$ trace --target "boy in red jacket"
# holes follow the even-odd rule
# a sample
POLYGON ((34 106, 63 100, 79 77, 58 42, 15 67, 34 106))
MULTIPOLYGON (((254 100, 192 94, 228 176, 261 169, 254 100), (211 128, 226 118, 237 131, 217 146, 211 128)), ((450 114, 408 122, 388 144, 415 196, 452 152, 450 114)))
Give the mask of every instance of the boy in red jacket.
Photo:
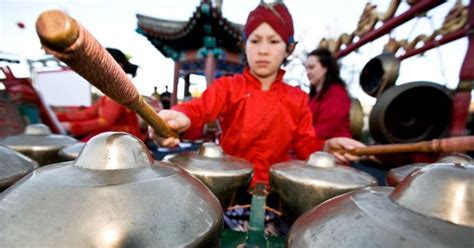
MULTIPOLYGON (((244 28, 245 51, 248 66, 243 73, 216 79, 206 90, 200 98, 175 106, 170 110, 164 110, 158 113, 172 128, 180 132, 184 132, 192 126, 201 126, 206 123, 217 118, 221 121, 222 132, 220 143, 225 153, 246 159, 254 164, 254 175, 251 188, 258 182, 269 183, 269 167, 276 163, 289 160, 288 151, 291 146, 295 151, 298 159, 304 160, 312 153, 318 150, 325 150, 329 151, 343 147, 348 149, 365 146, 354 140, 346 138, 336 138, 326 141, 317 139, 314 132, 311 114, 307 105, 308 99, 306 93, 283 82, 284 71, 280 67, 284 61, 292 52, 296 44, 293 39, 294 32, 292 18, 285 5, 281 3, 261 4, 250 13, 244 28)), ((179 139, 157 137, 153 132, 152 137, 161 145, 171 147, 179 144, 179 139)), ((354 160, 358 158, 347 154, 334 153, 335 157, 342 161, 354 160)))

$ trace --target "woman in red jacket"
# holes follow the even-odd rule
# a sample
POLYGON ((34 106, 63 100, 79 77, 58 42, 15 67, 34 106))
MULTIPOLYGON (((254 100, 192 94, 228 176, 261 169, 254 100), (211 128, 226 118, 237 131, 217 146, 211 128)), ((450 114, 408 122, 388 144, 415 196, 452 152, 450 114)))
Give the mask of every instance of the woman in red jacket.
MULTIPOLYGON (((208 87, 201 97, 174 107, 173 110, 163 110, 158 113, 173 129, 183 132, 191 127, 200 126, 212 120, 219 119, 221 123, 222 133, 220 139, 220 143, 225 153, 243 158, 251 162, 254 166, 254 175, 251 188, 258 182, 269 183, 269 169, 272 164, 289 160, 288 151, 290 146, 293 147, 299 159, 305 159, 315 151, 324 149, 329 151, 343 147, 347 148, 360 147, 364 145, 354 140, 345 138, 337 138, 327 141, 316 139, 312 125, 311 114, 307 105, 308 98, 304 92, 283 82, 284 71, 280 67, 283 62, 294 49, 293 30, 292 18, 285 5, 278 3, 267 4, 262 2, 257 8, 250 13, 244 28, 245 52, 248 66, 243 73, 217 79, 208 87)), ((152 137, 164 146, 174 146, 179 143, 179 139, 158 137, 153 132, 152 137)), ((337 158, 344 161, 357 158, 348 154, 334 153, 337 158)))
POLYGON ((309 106, 313 116, 312 123, 317 137, 324 139, 329 139, 335 137, 352 137, 350 129, 349 110, 350 112, 351 101, 344 82, 339 75, 339 69, 336 60, 328 49, 320 48, 309 53, 305 62, 305 66, 310 84, 310 97, 309 106))

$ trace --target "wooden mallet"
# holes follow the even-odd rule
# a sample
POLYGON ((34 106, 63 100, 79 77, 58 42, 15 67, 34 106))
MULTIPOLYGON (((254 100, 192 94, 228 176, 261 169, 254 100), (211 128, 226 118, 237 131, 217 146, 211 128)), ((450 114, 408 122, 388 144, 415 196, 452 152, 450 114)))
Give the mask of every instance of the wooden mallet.
POLYGON ((177 133, 168 126, 166 122, 161 119, 149 104, 146 103, 120 66, 113 58, 86 29, 75 20, 63 12, 58 10, 51 10, 42 13, 38 18, 36 22, 36 31, 45 50, 67 64, 71 68, 100 90, 106 95, 140 115, 160 136, 167 137, 178 137, 177 133))
POLYGON ((414 143, 398 144, 377 145, 369 146, 361 148, 356 148, 352 150, 333 150, 333 152, 343 153, 347 153, 360 156, 365 155, 371 155, 392 154, 396 153, 419 152, 457 152, 474 151, 474 136, 463 136, 461 137, 455 137, 440 139, 434 139, 430 141, 423 141, 414 143))

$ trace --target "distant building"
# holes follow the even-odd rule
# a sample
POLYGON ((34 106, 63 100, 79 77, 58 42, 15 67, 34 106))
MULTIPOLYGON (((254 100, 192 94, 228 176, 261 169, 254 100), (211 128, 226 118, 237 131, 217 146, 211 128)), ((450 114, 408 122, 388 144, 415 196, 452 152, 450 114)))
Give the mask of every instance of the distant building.
MULTIPOLYGON (((177 97, 178 81, 180 77, 184 77, 185 81, 185 86, 189 84, 189 74, 205 75, 208 85, 217 77, 228 74, 242 72, 243 68, 243 55, 241 34, 243 29, 242 25, 232 23, 222 16, 221 8, 221 3, 216 3, 215 7, 210 0, 202 0, 188 21, 176 21, 160 19, 137 14, 138 23, 137 26, 137 32, 147 37, 150 41, 165 57, 173 59, 175 63, 173 90, 171 97, 171 105, 177 104, 177 97)), ((163 93, 161 96, 163 102, 163 93)))

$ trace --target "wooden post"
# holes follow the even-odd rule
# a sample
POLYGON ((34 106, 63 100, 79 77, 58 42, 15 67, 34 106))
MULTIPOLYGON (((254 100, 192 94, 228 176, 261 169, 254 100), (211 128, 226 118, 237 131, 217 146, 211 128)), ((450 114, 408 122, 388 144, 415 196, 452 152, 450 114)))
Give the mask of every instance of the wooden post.
POLYGON ((468 22, 467 26, 468 32, 468 47, 460 73, 460 82, 454 93, 453 102, 454 100, 452 111, 452 119, 450 131, 450 136, 460 136, 466 134, 466 126, 469 113, 469 108, 471 100, 471 92, 474 82, 474 1, 470 1, 468 8, 468 22))
POLYGON ((184 77, 184 96, 185 100, 186 98, 191 96, 190 89, 190 74, 192 73, 186 73, 184 77))
POLYGON ((177 104, 177 100, 178 84, 180 75, 181 63, 176 61, 175 63, 174 70, 174 71, 173 90, 171 100, 171 107, 177 104))
POLYGON ((204 71, 207 83, 207 85, 210 85, 213 81, 215 79, 216 61, 214 54, 210 51, 209 51, 205 59, 205 71, 204 71))

